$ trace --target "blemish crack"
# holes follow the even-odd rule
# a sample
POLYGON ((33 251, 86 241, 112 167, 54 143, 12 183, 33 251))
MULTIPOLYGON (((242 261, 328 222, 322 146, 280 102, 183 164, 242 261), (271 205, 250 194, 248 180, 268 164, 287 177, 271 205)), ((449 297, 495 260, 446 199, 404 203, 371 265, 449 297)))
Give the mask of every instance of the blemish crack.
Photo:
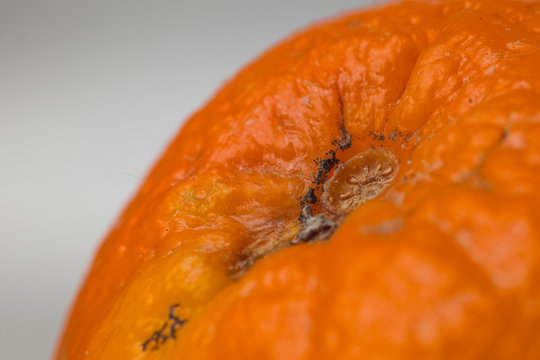
POLYGON ((292 245, 302 243, 328 239, 336 229, 339 224, 323 215, 312 216, 310 205, 303 204, 302 208, 302 212, 299 218, 302 222, 302 230, 299 232, 294 240, 289 243, 292 245))
POLYGON ((323 191, 323 184, 328 180, 328 175, 336 166, 340 161, 336 156, 338 151, 345 151, 351 147, 351 136, 346 129, 345 124, 344 104, 341 95, 338 90, 338 99, 340 111, 340 124, 339 129, 341 133, 340 138, 336 139, 330 143, 335 147, 325 153, 328 157, 321 159, 314 159, 317 166, 317 172, 314 174, 312 183, 316 186, 309 188, 304 197, 300 203, 301 209, 301 213, 298 219, 301 223, 301 230, 289 244, 296 244, 314 241, 320 241, 328 239, 337 228, 338 223, 327 216, 323 214, 313 216, 310 204, 316 204, 319 200, 316 194, 317 191, 323 191))

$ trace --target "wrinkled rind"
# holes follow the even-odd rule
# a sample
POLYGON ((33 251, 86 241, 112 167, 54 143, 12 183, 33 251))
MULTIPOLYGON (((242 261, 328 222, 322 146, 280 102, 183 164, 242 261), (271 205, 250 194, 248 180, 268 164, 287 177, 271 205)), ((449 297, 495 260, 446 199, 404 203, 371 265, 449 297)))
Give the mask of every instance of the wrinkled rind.
MULTIPOLYGON (((244 69, 184 126, 103 243, 74 306, 56 355, 58 359, 100 358, 263 359, 371 358, 388 359, 537 359, 540 355, 540 264, 540 213, 536 207, 540 200, 540 72, 540 4, 535 1, 475 1, 408 2, 319 24, 279 45, 244 69), (351 147, 335 154, 341 163, 373 147, 389 148, 399 160, 400 170, 387 192, 354 210, 328 242, 288 246, 299 230, 300 205, 317 172, 317 164, 342 136, 342 125, 351 137, 351 147), (142 351, 141 344, 163 325, 171 305, 179 304, 176 315, 188 322, 155 351, 142 351)), ((323 210, 315 203, 314 213, 323 210)))

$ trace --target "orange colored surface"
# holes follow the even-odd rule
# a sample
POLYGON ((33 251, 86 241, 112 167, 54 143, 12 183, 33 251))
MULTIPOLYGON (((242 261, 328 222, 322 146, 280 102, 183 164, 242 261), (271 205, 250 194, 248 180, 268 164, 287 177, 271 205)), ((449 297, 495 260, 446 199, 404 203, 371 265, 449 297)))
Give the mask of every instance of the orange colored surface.
MULTIPOLYGON (((73 308, 57 350, 56 359, 475 359, 540 359, 540 27, 540 3, 535 1, 480 0, 409 2, 349 15, 315 26, 281 44, 244 69, 184 126, 101 246, 73 308), (373 147, 392 152, 399 161, 399 172, 389 187, 348 214, 331 238, 292 245, 303 225, 298 219, 302 202, 310 187, 318 198, 331 170, 318 186, 312 183, 323 160, 333 151, 340 164, 373 147), (352 146, 340 148, 348 133, 352 146)), ((319 202, 311 206, 314 215, 325 214, 319 202)))

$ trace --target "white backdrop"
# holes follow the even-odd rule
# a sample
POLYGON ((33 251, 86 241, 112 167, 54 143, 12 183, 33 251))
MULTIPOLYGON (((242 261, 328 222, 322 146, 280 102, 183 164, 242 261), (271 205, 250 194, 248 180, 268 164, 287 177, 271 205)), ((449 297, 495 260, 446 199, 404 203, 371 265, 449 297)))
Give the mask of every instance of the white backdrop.
POLYGON ((281 38, 315 20, 368 4, 377 0, 289 0, 275 1, 234 0, 220 1, 182 0, 168 1, 111 0, 0 0, 0 355, 0 359, 46 359, 50 357, 67 309, 99 242, 119 212, 139 185, 146 172, 187 117, 205 102, 221 84, 247 62, 281 38))

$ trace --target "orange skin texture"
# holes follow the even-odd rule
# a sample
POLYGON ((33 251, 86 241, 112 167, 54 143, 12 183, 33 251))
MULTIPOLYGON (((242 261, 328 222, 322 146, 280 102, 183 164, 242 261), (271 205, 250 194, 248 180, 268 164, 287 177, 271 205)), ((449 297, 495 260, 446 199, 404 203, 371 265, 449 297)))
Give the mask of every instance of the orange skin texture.
MULTIPOLYGON (((72 309, 56 351, 56 359, 471 359, 540 359, 540 101, 540 1, 481 0, 405 2, 347 15, 315 25, 272 49, 244 69, 186 123, 102 244, 72 309), (390 150, 400 162, 397 176, 383 192, 349 212, 329 239, 289 245, 303 227, 298 218, 304 196, 311 186, 320 199, 321 189, 312 183, 319 167, 315 161, 334 149, 340 164, 372 147, 390 150), (342 138, 342 124, 350 136, 351 147, 341 150, 332 143, 342 138), (187 321, 171 330, 168 315, 172 305, 176 318, 187 321), (143 343, 163 327, 163 340, 143 343)), ((325 213, 318 202, 312 206, 314 215, 325 213)))

